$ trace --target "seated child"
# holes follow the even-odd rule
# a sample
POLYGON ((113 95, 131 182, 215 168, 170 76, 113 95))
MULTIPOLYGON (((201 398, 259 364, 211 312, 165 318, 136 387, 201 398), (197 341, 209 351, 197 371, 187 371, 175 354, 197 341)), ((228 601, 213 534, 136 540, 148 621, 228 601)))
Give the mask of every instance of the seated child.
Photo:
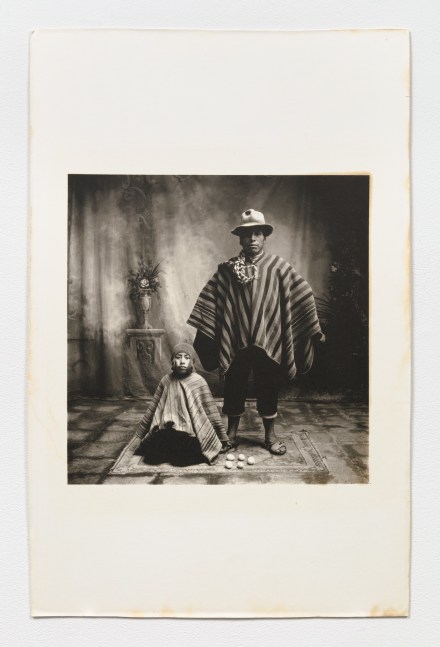
POLYGON ((172 371, 161 379, 147 411, 139 425, 136 434, 142 441, 136 453, 144 455, 146 462, 156 464, 165 462, 180 466, 212 461, 227 446, 228 438, 216 405, 205 379, 194 371, 195 352, 191 344, 181 343, 174 347, 172 354, 172 371))

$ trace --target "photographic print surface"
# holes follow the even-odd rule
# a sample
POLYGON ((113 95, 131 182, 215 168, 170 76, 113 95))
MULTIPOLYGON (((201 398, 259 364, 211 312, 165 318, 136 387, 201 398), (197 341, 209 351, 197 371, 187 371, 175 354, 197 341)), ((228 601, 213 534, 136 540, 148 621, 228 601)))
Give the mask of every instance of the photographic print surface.
POLYGON ((69 175, 68 236, 68 483, 76 484, 107 483, 117 484, 368 483, 369 305, 369 207, 370 179, 369 175, 221 176, 191 175, 86 175, 69 175), (173 349, 182 342, 196 347, 191 376, 183 378, 172 370, 173 349), (263 236, 256 254, 246 248, 246 234, 260 231, 263 236), (232 262, 243 257, 248 278, 243 281, 232 262))

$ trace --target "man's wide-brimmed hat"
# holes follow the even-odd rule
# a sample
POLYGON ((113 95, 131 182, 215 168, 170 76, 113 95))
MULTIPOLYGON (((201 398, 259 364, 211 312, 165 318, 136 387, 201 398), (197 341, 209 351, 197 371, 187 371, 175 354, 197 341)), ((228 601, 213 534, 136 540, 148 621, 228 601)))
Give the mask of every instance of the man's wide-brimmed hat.
POLYGON ((262 230, 264 235, 267 236, 271 235, 273 231, 273 226, 265 222, 264 214, 253 209, 249 209, 241 214, 241 224, 231 231, 232 234, 239 236, 243 234, 247 230, 250 228, 258 228, 262 230))

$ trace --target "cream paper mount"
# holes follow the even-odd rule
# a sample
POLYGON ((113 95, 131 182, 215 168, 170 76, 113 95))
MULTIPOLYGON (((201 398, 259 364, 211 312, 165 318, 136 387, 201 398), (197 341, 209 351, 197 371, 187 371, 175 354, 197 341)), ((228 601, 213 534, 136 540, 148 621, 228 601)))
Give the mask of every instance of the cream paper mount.
MULTIPOLYGON (((37 616, 227 617, 403 616, 408 614, 409 584, 410 452, 409 141, 409 34, 402 30, 302 32, 99 30, 43 30, 32 33, 30 66, 31 230, 29 407, 29 524, 32 615, 37 616), (69 477, 68 467, 89 432, 88 454, 79 454, 88 475, 91 463, 101 458, 100 426, 85 410, 96 397, 103 406, 126 406, 126 392, 117 390, 125 350, 118 351, 111 361, 93 355, 98 337, 88 321, 114 319, 125 293, 117 291, 104 302, 92 289, 79 298, 75 334, 66 335, 67 323, 75 319, 70 303, 79 267, 83 287, 101 275, 99 295, 108 289, 99 267, 111 267, 112 251, 128 242, 114 226, 125 207, 107 200, 108 183, 156 177, 155 202, 133 212, 134 221, 157 210, 148 241, 162 231, 162 241, 175 240, 171 253, 180 258, 186 251, 196 268, 190 284, 201 289, 213 267, 202 263, 196 251, 211 243, 210 263, 219 263, 214 250, 233 227, 220 228, 214 209, 203 214, 210 233, 197 226, 179 237, 179 205, 186 204, 188 220, 197 207, 184 187, 161 208, 160 178, 174 177, 176 187, 183 187, 186 177, 254 178, 368 177, 368 313, 369 321, 368 476, 365 481, 331 482, 333 466, 340 456, 323 451, 311 426, 308 435, 330 477, 318 484, 312 481, 235 484, 210 487, 202 484, 166 485, 76 482, 69 477), (102 179, 86 217, 68 181, 102 179), (72 248, 73 213, 83 214, 82 266, 75 264, 79 251, 72 248), (84 389, 88 361, 101 375, 99 393, 84 389), (68 439, 67 400, 74 396, 78 425, 68 439), (68 373, 68 362, 79 347, 76 372, 68 373)), ((276 207, 287 188, 265 194, 267 212, 279 218, 285 254, 299 250, 294 236, 285 215, 276 207)), ((258 204, 240 204, 230 212, 226 185, 221 192, 210 193, 210 204, 228 211, 226 218, 236 219, 245 208, 261 209, 258 204)), ((314 282, 320 280, 320 264, 328 261, 326 247, 314 249, 314 262, 304 266, 314 282)), ((309 217, 327 212, 329 193, 311 192, 309 217)), ((113 328, 102 327, 100 339, 112 348, 125 348, 113 328)), ((150 321, 165 311, 166 291, 151 306, 150 321)), ((134 406, 124 423, 130 434, 142 413, 134 406)), ((308 460, 301 452, 301 429, 294 429, 299 462, 308 460)), ((130 260, 138 252, 136 236, 124 252, 130 260)), ((350 469, 364 459, 352 453, 346 460, 350 469)), ((162 354, 169 351, 168 329, 164 328, 162 354)), ((336 220, 323 219, 329 232, 338 225, 336 220)), ((351 441, 340 437, 338 444, 344 453, 351 441)), ((107 457, 109 471, 118 456, 107 457)), ((262 184, 255 183, 252 196, 257 196, 262 184)), ((290 205, 301 204, 296 191, 290 205)))

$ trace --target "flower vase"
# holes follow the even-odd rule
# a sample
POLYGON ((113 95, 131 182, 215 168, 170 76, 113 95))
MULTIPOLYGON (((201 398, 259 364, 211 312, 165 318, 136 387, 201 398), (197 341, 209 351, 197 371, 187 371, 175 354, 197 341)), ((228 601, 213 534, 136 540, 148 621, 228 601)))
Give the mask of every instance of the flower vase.
POLYGON ((151 295, 146 294, 140 296, 137 305, 137 312, 138 318, 137 327, 140 328, 151 329, 152 327, 148 320, 148 316, 151 306, 151 295))

